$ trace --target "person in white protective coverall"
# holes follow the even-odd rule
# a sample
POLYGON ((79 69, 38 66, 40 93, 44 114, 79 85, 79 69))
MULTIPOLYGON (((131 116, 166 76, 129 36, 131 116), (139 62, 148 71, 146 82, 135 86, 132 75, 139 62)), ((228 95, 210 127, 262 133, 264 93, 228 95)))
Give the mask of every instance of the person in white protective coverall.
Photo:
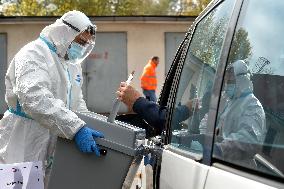
POLYGON ((214 147, 214 153, 225 159, 230 159, 235 161, 239 161, 246 164, 253 159, 253 157, 258 151, 257 144, 262 144, 266 133, 265 114, 262 106, 258 99, 253 95, 253 86, 250 77, 250 73, 247 65, 243 60, 239 60, 228 66, 225 75, 225 83, 223 91, 224 91, 222 98, 223 102, 223 108, 220 108, 218 115, 217 133, 217 141, 214 147))
POLYGON ((5 80, 6 88, 5 100, 9 108, 0 122, 0 163, 7 163, 25 162, 36 161, 42 161, 47 179, 50 171, 57 136, 72 140, 73 138, 80 151, 90 153, 94 152, 99 156, 99 149, 94 139, 97 137, 103 137, 103 134, 88 127, 73 111, 84 112, 88 111, 85 103, 83 99, 81 88, 82 84, 82 72, 80 63, 87 57, 94 47, 95 43, 96 26, 92 24, 88 17, 84 13, 77 11, 69 11, 54 23, 44 28, 40 34, 39 38, 25 45, 15 56, 11 62, 7 71, 5 80))

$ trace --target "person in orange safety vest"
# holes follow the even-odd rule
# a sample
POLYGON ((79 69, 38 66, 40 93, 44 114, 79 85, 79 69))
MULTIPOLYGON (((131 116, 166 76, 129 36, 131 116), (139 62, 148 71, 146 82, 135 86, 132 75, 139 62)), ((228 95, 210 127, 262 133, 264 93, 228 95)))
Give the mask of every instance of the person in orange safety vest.
POLYGON ((156 70, 155 70, 159 63, 159 57, 157 56, 153 56, 155 57, 152 57, 144 68, 141 78, 141 87, 146 98, 147 99, 151 101, 156 102, 157 100, 155 92, 157 87, 157 83, 156 70))

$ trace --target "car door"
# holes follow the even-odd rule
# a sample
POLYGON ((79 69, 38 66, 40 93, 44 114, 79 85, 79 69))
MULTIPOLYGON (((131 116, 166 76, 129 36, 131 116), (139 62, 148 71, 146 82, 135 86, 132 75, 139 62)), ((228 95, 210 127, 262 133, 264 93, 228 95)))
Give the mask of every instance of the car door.
POLYGON ((164 94, 168 94, 167 105, 169 109, 167 117, 165 141, 166 145, 162 155, 162 160, 158 186, 164 189, 195 188, 217 189, 228 188, 283 188, 283 167, 281 161, 283 157, 283 133, 284 123, 282 117, 282 102, 283 68, 281 62, 283 58, 283 43, 281 39, 283 32, 281 21, 284 17, 280 10, 284 5, 281 0, 273 1, 261 1, 257 0, 241 1, 226 0, 217 2, 209 7, 209 10, 198 18, 192 28, 192 35, 187 35, 187 45, 183 46, 177 54, 181 54, 179 58, 177 68, 172 75, 171 87, 167 87, 167 92, 162 93, 161 100, 164 94), (259 24, 260 19, 265 20, 266 26, 259 24), (234 84, 233 91, 228 87, 234 84), (267 42, 270 46, 271 50, 267 49, 267 42))

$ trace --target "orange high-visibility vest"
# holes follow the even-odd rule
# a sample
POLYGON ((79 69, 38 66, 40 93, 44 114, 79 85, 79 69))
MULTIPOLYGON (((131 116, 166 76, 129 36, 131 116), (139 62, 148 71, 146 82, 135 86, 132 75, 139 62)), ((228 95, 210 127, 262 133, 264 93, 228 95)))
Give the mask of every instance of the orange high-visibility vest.
POLYGON ((155 67, 156 69, 156 64, 150 60, 149 61, 145 67, 144 68, 141 78, 140 77, 141 83, 141 88, 147 90, 156 90, 157 86, 157 81, 155 67))

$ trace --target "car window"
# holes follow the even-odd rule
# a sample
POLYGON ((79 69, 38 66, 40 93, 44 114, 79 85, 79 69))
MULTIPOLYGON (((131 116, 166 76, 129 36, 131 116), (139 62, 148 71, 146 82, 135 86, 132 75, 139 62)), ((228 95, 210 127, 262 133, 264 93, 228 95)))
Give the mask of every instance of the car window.
POLYGON ((276 176, 283 177, 284 167, 283 161, 284 155, 284 95, 283 89, 284 83, 284 42, 283 38, 284 28, 283 22, 284 18, 284 0, 269 0, 265 1, 253 0, 244 2, 235 32, 228 60, 223 84, 216 125, 216 135, 214 145, 214 157, 233 164, 256 170, 276 176))
POLYGON ((181 73, 180 80, 176 94, 175 105, 172 115, 171 124, 172 134, 171 141, 171 145, 180 149, 198 154, 202 154, 202 145, 203 137, 206 131, 207 117, 212 87, 217 67, 220 59, 221 51, 233 6, 233 0, 229 0, 221 4, 198 23, 195 30, 184 62, 183 69, 181 73))

